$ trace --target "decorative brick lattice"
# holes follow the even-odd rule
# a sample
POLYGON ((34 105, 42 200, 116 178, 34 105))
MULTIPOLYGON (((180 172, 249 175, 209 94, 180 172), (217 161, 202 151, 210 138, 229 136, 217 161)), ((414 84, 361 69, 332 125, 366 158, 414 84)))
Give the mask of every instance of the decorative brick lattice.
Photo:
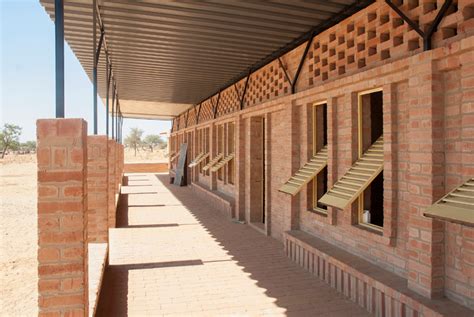
POLYGON ((290 94, 291 88, 288 82, 285 78, 284 71, 280 66, 278 60, 274 60, 266 66, 262 68, 258 71, 252 74, 248 84, 247 92, 246 93, 244 107, 247 108, 283 95, 290 94))
POLYGON ((194 107, 189 109, 187 122, 187 126, 192 126, 196 124, 196 117, 199 105, 194 107))
POLYGON ((213 119, 214 115, 214 102, 216 102, 217 96, 212 97, 212 98, 205 101, 201 104, 201 108, 199 118, 199 123, 203 122, 208 121, 213 119))
POLYGON ((179 129, 182 129, 186 127, 186 120, 187 112, 182 112, 184 113, 180 114, 179 119, 179 129))
MULTIPOLYGON (((311 45, 300 73, 296 87, 297 92, 316 86, 321 83, 373 67, 421 52, 423 48, 423 39, 383 1, 378 1, 313 38, 311 45)), ((291 85, 286 78, 278 60, 275 60, 251 74, 244 100, 244 109, 291 93, 291 85)), ((474 34, 474 3, 470 0, 454 0, 432 38, 432 48, 440 47, 474 34)), ((397 6, 426 32, 432 23, 445 0, 393 0, 397 6)), ((281 57, 282 63, 287 70, 290 81, 294 80, 306 43, 303 44, 281 57)), ((235 86, 232 86, 221 92, 221 100, 217 116, 237 111, 235 86)), ((207 99, 203 104, 200 122, 211 120, 213 116, 212 107, 207 99)), ((237 84, 242 94, 246 77, 237 84)))
POLYGON ((221 92, 218 111, 217 112, 217 117, 240 110, 240 102, 243 92, 245 84, 245 78, 234 85, 231 86, 225 90, 221 92))
MULTIPOLYGON (((380 64, 389 59, 395 59, 421 52, 423 48, 423 41, 419 34, 406 23, 397 13, 384 3, 375 3, 314 38, 307 59, 307 65, 309 73, 306 86, 310 87, 320 82, 335 78, 344 74, 380 64)), ((432 39, 432 47, 438 47, 444 45, 448 42, 474 32, 474 4, 468 1, 454 0, 440 24, 432 39)), ((424 0, 420 1, 403 1, 399 0, 395 2, 401 10, 426 32, 445 1, 424 0)))

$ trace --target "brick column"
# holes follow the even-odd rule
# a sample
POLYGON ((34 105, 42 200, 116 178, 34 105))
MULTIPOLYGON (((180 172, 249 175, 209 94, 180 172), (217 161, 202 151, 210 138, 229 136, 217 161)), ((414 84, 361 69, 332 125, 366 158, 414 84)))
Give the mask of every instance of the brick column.
POLYGON ((462 152, 462 171, 463 179, 466 179, 470 176, 474 175, 474 135, 473 130, 474 132, 474 54, 473 49, 466 52, 460 55, 460 61, 462 65, 461 70, 462 101, 461 112, 462 128, 461 135, 461 139, 463 143, 462 152))
MULTIPOLYGON (((299 125, 300 123, 298 115, 298 107, 293 100, 285 109, 285 118, 288 118, 289 124, 288 131, 290 131, 290 142, 289 147, 292 153, 289 166, 290 166, 290 174, 284 178, 288 179, 299 169, 300 165, 300 155, 293 155, 293 153, 300 153, 299 131, 299 125)), ((290 195, 285 195, 284 201, 289 207, 289 213, 284 215, 283 228, 284 231, 289 230, 293 230, 298 229, 299 225, 299 210, 298 206, 299 194, 294 197, 290 195)))
POLYGON ((38 300, 40 316, 63 316, 67 315, 88 316, 87 240, 87 181, 87 123, 81 119, 43 119, 37 121, 38 207, 38 300))
POLYGON ((88 136, 87 144, 88 160, 87 164, 88 208, 88 242, 108 242, 108 147, 107 136, 95 136, 88 136))
POLYGON ((408 187, 410 194, 408 231, 409 235, 407 248, 409 253, 408 266, 408 288, 430 298, 442 295, 444 288, 444 223, 423 216, 424 210, 444 194, 444 162, 443 117, 444 113, 442 95, 442 86, 434 69, 434 64, 431 58, 431 52, 425 52, 410 59, 409 92, 408 125, 409 133, 408 144, 409 162, 408 187))
POLYGON ((237 115, 235 126, 236 143, 235 146, 236 151, 235 162, 235 208, 233 217, 241 221, 245 221, 245 160, 245 122, 242 118, 241 115, 237 115))
POLYGON ((122 183, 123 174, 124 164, 124 148, 123 144, 117 144, 118 148, 117 163, 118 168, 117 179, 117 193, 119 193, 119 185, 123 184, 122 183))
MULTIPOLYGON (((216 127, 214 123, 212 123, 210 127, 210 151, 211 155, 210 160, 212 160, 217 154, 218 156, 217 143, 217 132, 216 127)), ((215 172, 210 172, 210 168, 209 170, 210 176, 210 189, 213 190, 217 190, 217 173, 215 172)))
MULTIPOLYGON (((328 187, 330 189, 337 180, 338 153, 337 152, 338 145, 337 140, 338 127, 337 120, 337 110, 338 105, 337 102, 337 98, 333 97, 328 99, 327 108, 327 119, 328 129, 327 133, 328 143, 328 187)), ((337 208, 332 207, 328 207, 328 219, 330 224, 336 225, 337 219, 337 208)))
POLYGON ((108 228, 115 228, 116 224, 116 190, 117 186, 116 181, 116 142, 113 140, 108 140, 108 172, 109 176, 108 181, 108 228))
MULTIPOLYGON (((201 148, 198 148, 199 141, 198 136, 198 131, 196 127, 193 130, 193 135, 194 153, 194 157, 196 157, 203 149, 201 145, 201 148)), ((197 183, 199 179, 199 165, 198 165, 193 168, 192 169, 192 177, 191 181, 195 183, 197 183)))

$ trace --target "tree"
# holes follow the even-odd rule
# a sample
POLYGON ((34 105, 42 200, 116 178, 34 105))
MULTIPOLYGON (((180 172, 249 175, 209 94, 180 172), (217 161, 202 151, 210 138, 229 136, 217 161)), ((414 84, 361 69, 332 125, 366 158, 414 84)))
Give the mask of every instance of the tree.
POLYGON ((22 151, 26 152, 27 153, 31 152, 36 150, 36 141, 26 141, 28 142, 21 143, 20 147, 22 151))
POLYGON ((143 130, 142 130, 138 128, 132 128, 128 136, 124 140, 126 145, 134 149, 135 153, 135 155, 136 157, 137 149, 142 143, 142 140, 143 130))
POLYGON ((18 147, 19 145, 19 137, 21 133, 22 128, 16 125, 5 123, 0 133, 0 146, 2 147, 3 151, 1 155, 2 160, 9 149, 14 149, 18 147))
POLYGON ((144 139, 144 144, 150 148, 151 152, 153 152, 154 148, 158 146, 160 149, 164 148, 165 145, 166 147, 166 142, 158 135, 150 134, 152 135, 147 135, 144 139))

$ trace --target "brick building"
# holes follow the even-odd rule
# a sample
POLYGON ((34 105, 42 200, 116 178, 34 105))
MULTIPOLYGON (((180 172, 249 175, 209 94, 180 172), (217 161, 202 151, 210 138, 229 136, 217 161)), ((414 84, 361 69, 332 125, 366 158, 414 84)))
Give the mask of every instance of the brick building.
MULTIPOLYGON (((75 128, 68 132, 60 121, 38 122, 39 166, 48 177, 40 178, 39 205, 40 220, 40 304, 44 312, 91 312, 83 293, 88 283, 87 265, 78 265, 87 259, 87 242, 108 243, 109 229, 116 226, 116 211, 124 166, 120 132, 121 118, 171 119, 169 174, 176 184, 186 185, 217 207, 230 220, 242 223, 279 241, 289 258, 377 316, 414 316, 469 315, 474 308, 474 4, 472 0, 322 1, 311 3, 236 2, 212 5, 192 2, 168 4, 91 1, 65 1, 65 37, 106 102, 107 118, 111 111, 112 140, 104 136, 85 136, 83 121, 71 121, 75 128), (55 306, 64 297, 63 276, 57 278, 51 265, 59 260, 66 272, 77 270, 71 307, 55 306), (53 246, 65 236, 54 236, 58 226, 67 233, 59 249, 74 247, 82 250, 72 260, 53 246), (87 233, 83 237, 73 234, 64 219, 70 210, 76 212, 77 230, 87 233), (58 212, 60 220, 51 223, 49 212, 58 212), (56 168, 71 177, 57 180, 56 168), (305 23, 321 22, 308 32, 305 23), (94 30, 87 27, 92 13, 94 30), (89 53, 91 36, 94 50, 89 53), (293 41, 294 35, 304 33, 293 41)), ((41 0, 48 14, 55 17, 53 2, 41 0)))
MULTIPOLYGON (((423 51, 423 38, 384 2, 378 1, 304 43, 180 115, 173 122, 170 151, 178 154, 181 143, 187 143, 188 183, 199 193, 222 204, 228 216, 245 222, 256 229, 281 241, 291 257, 310 270, 334 265, 341 283, 351 278, 361 281, 368 279, 337 265, 337 259, 326 255, 309 241, 314 238, 358 256, 406 281, 409 289, 427 298, 444 296, 469 307, 474 308, 474 199, 474 37, 473 2, 461 1, 452 3, 432 39, 433 50, 423 51), (293 82, 303 55, 303 62, 298 81, 293 82), (324 263, 314 264, 317 255, 324 263), (436 203, 451 191, 451 195, 436 203)), ((400 7, 426 31, 431 25, 442 2, 430 1, 403 2, 400 7)), ((380 293, 390 293, 370 279, 369 284, 380 293)), ((177 164, 176 155, 171 157, 172 168, 177 164)))

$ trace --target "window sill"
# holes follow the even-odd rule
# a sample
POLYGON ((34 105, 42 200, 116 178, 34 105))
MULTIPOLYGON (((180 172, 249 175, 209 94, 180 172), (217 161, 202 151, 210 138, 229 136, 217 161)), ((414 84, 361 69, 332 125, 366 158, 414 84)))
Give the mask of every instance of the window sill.
POLYGON ((319 215, 323 217, 328 217, 328 213, 327 210, 319 208, 314 208, 312 209, 308 209, 308 212, 319 215))
POLYGON ((383 236, 383 228, 378 229, 368 225, 364 225, 364 224, 359 223, 353 226, 357 227, 356 228, 364 230, 377 235, 379 236, 383 236))

